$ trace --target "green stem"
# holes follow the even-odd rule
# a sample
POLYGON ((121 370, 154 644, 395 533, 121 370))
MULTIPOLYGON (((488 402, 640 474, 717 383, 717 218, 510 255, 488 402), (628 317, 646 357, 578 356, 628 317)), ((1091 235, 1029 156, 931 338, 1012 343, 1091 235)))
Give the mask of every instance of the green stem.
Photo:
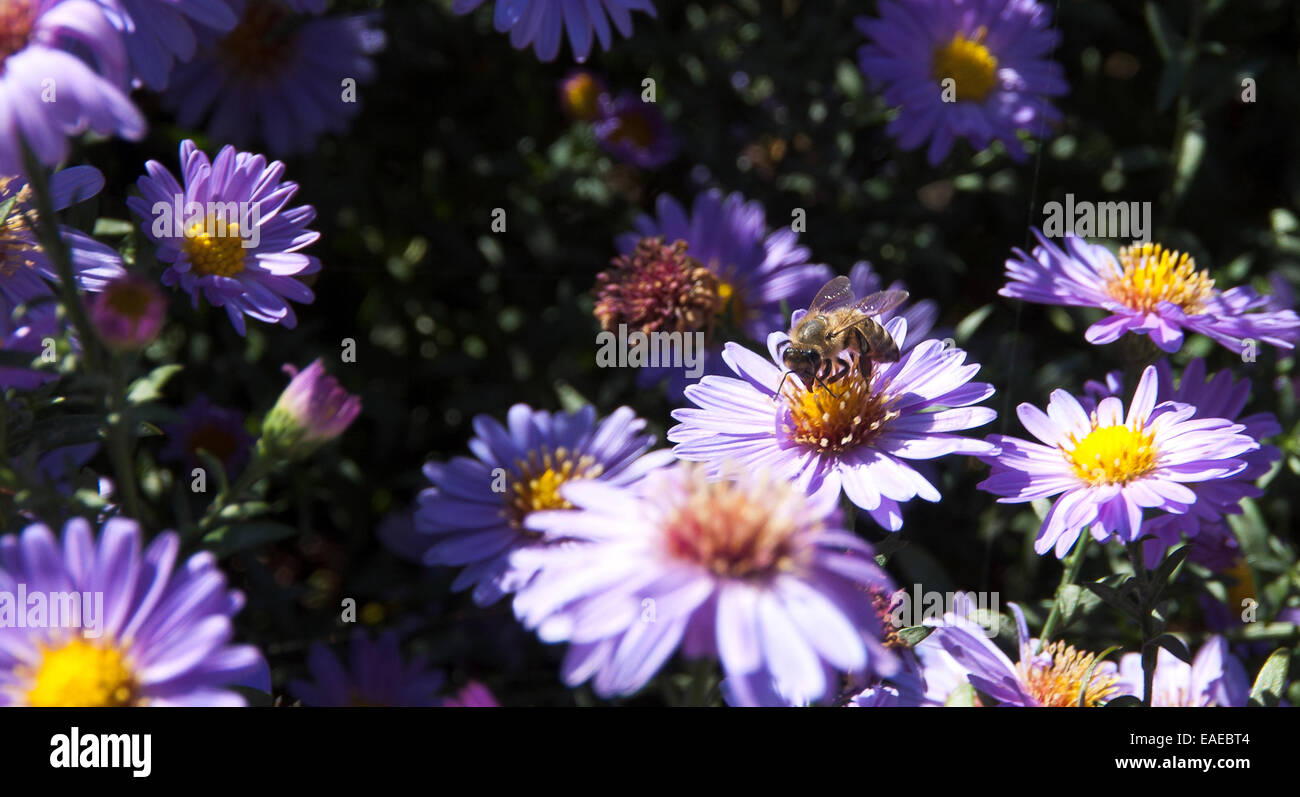
POLYGON ((131 518, 140 519, 140 502, 131 453, 131 421, 126 402, 126 388, 120 357, 110 356, 110 388, 108 397, 109 449, 126 513, 131 518))
POLYGON ((1147 650, 1152 638, 1151 631, 1151 606, 1149 602, 1150 593, 1147 572, 1144 562, 1141 542, 1131 542, 1126 546, 1134 572, 1134 577, 1137 581, 1142 642, 1141 651, 1144 674, 1144 692, 1143 705, 1152 706, 1155 670, 1157 656, 1148 656, 1147 650))
POLYGON ((212 530, 219 519, 222 511, 245 496, 259 480, 268 475, 271 469, 269 461, 256 450, 250 461, 236 481, 218 495, 209 506, 197 525, 197 530, 200 536, 212 530))
POLYGON ((702 657, 692 661, 690 667, 690 684, 683 704, 692 707, 706 707, 710 704, 707 702, 709 693, 713 685, 713 672, 712 663, 709 659, 702 657))
POLYGON ((1044 646, 1049 640, 1059 622, 1062 610, 1062 598, 1067 586, 1075 584, 1091 537, 1090 530, 1084 529, 1081 533, 1068 559, 1055 595, 1053 606, 1041 632, 1037 652, 1041 653, 1044 646))

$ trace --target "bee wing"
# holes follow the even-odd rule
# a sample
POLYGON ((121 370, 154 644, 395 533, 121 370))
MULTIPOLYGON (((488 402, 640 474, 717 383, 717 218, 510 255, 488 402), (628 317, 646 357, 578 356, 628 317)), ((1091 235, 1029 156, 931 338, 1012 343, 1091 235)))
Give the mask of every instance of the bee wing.
POLYGON ((848 278, 844 276, 837 276, 828 282, 820 289, 810 305, 807 312, 811 314, 829 311, 845 305, 853 301, 853 291, 848 278))
POLYGON ((853 308, 869 316, 877 316, 895 308, 904 302, 910 294, 906 291, 881 291, 860 299, 853 308))

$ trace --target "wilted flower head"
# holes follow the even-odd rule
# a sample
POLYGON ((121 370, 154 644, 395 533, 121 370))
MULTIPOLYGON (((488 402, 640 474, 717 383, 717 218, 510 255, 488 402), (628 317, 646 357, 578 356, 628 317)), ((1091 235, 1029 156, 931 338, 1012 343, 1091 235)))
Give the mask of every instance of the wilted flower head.
POLYGON ((127 61, 121 37, 95 0, 6 0, 0 7, 0 106, 6 110, 0 127, 0 175, 25 175, 21 143, 24 139, 40 163, 52 167, 67 158, 67 137, 91 131, 104 136, 117 135, 135 141, 145 133, 145 121, 124 92, 128 76, 127 61))
POLYGON ((292 379, 264 420, 260 444, 269 454, 299 459, 309 455, 317 448, 341 435, 361 412, 361 398, 347 392, 336 379, 325 372, 322 359, 318 358, 302 372, 287 363, 282 368, 292 379))
MULTIPOLYGON (((568 0, 495 0, 493 20, 495 29, 501 33, 509 32, 511 47, 523 49, 531 45, 538 59, 544 62, 554 61, 559 52, 562 38, 566 33, 576 62, 584 62, 590 53, 594 34, 602 49, 608 51, 612 40, 610 21, 623 37, 632 36, 631 11, 643 11, 653 18, 658 15, 650 0, 586 0, 585 4, 568 0)), ((485 0, 454 0, 452 12, 461 16, 478 8, 485 0)))
POLYGON ((233 617, 244 606, 243 594, 229 589, 213 555, 199 552, 178 566, 179 538, 174 532, 162 532, 141 551, 143 536, 137 522, 123 518, 109 519, 96 542, 89 522, 77 517, 64 526, 61 545, 49 528, 39 524, 26 527, 22 534, 0 537, 0 590, 13 594, 21 583, 30 595, 39 592, 102 595, 96 629, 83 610, 80 627, 57 627, 47 622, 19 627, 14 623, 0 623, 0 705, 37 706, 243 706, 245 700, 227 687, 241 685, 270 691, 269 672, 261 654, 251 646, 230 644, 233 617))
POLYGON ((625 94, 610 102, 604 103, 593 128, 597 141, 611 156, 644 169, 655 169, 676 157, 679 145, 656 103, 643 101, 635 94, 625 94))
POLYGON ((114 349, 128 351, 143 348, 156 339, 165 321, 167 302, 154 281, 138 275, 130 275, 107 284, 90 304, 89 315, 101 340, 114 349))
POLYGON ((207 118, 207 134, 216 141, 242 147, 261 139, 272 153, 283 156, 310 149, 323 133, 343 133, 360 109, 358 85, 370 82, 377 73, 371 57, 386 45, 377 13, 302 17, 280 3, 267 0, 226 0, 240 21, 226 33, 209 29, 200 32, 197 56, 175 68, 163 100, 184 127, 197 128, 207 118))
POLYGON ((357 629, 351 639, 348 662, 346 667, 325 644, 314 642, 309 651, 307 663, 313 681, 292 680, 287 689, 306 706, 341 707, 354 706, 430 707, 441 704, 437 694, 443 683, 443 674, 426 669, 424 656, 414 657, 408 661, 403 658, 397 634, 391 631, 382 632, 373 641, 366 632, 357 629))
POLYGON ((898 670, 898 658, 882 644, 883 628, 866 588, 892 589, 887 575, 876 565, 871 547, 845 529, 835 494, 808 497, 782 477, 754 470, 712 481, 702 469, 685 463, 653 472, 639 485, 624 487, 590 481, 569 483, 561 492, 578 511, 537 513, 528 524, 559 544, 516 552, 516 561, 538 571, 535 579, 515 596, 515 615, 545 642, 570 642, 562 676, 569 687, 591 679, 597 695, 626 695, 640 690, 679 648, 685 658, 717 658, 729 682, 729 699, 740 705, 806 704, 825 698, 836 686, 835 672, 888 675, 898 670))
POLYGON ((1259 340, 1291 350, 1300 334, 1300 317, 1292 310, 1278 308, 1272 298, 1257 293, 1247 285, 1220 292, 1206 270, 1199 270, 1190 256, 1163 248, 1159 243, 1138 243, 1120 249, 1117 259, 1107 248, 1067 234, 1064 250, 1035 230, 1039 243, 1030 256, 1017 248, 1006 263, 1008 283, 998 292, 1002 295, 1045 304, 1097 307, 1111 314, 1089 327, 1084 336, 1091 344, 1113 343, 1126 332, 1148 335, 1161 350, 1174 353, 1181 347, 1185 329, 1202 333, 1237 353, 1243 353, 1246 340, 1259 340))
POLYGON ((128 197, 127 204, 141 220, 141 229, 158 247, 158 259, 171 264, 161 278, 168 287, 178 285, 191 295, 196 308, 201 294, 212 306, 223 307, 239 335, 246 334, 244 316, 293 328, 298 320, 289 302, 313 302, 315 294, 298 278, 321 271, 320 260, 300 252, 319 238, 319 234, 305 227, 316 217, 313 206, 288 207, 299 186, 294 182, 281 182, 285 167, 281 161, 268 162, 264 156, 224 147, 212 161, 189 139, 180 144, 182 184, 158 161, 146 162, 147 175, 137 181, 142 197, 128 197))
MULTIPOLYGON (((1250 680, 1242 664, 1230 653, 1226 639, 1217 635, 1209 638, 1200 648, 1190 664, 1180 660, 1163 647, 1158 650, 1151 705, 1155 707, 1183 706, 1188 707, 1239 707, 1247 705, 1251 688, 1250 680)), ((1135 696, 1142 699, 1145 694, 1145 676, 1140 653, 1129 653, 1122 657, 1119 668, 1123 678, 1133 686, 1135 696)))
POLYGON ((1023 613, 1017 604, 1009 604, 1017 624, 1019 660, 1013 663, 979 625, 957 613, 946 613, 941 623, 930 621, 937 628, 917 649, 930 645, 941 647, 966 673, 966 680, 976 689, 1004 706, 1039 707, 1056 707, 1097 706, 1131 690, 1114 663, 1098 660, 1095 654, 1078 650, 1061 640, 1044 645, 1040 653, 1035 653, 1039 641, 1030 637, 1023 613))
POLYGON ((576 120, 589 122, 597 119, 608 101, 607 90, 604 81, 589 71, 580 69, 570 72, 559 84, 558 89, 560 105, 568 116, 576 120))
POLYGON ((1199 417, 1196 406, 1171 402, 1158 403, 1157 369, 1150 365, 1144 372, 1126 416, 1120 398, 1107 396, 1090 413, 1066 390, 1054 390, 1046 413, 1025 402, 1016 408, 1023 426, 1042 443, 993 434, 989 440, 1001 448, 1000 455, 981 457, 993 467, 990 477, 978 486, 999 496, 999 503, 1019 503, 1061 494, 1045 517, 1034 548, 1040 555, 1054 549, 1058 559, 1066 556, 1082 531, 1090 526, 1093 537, 1104 542, 1114 537, 1127 544, 1144 535, 1144 509, 1184 514, 1197 502, 1197 494, 1188 485, 1229 478, 1247 467, 1241 456, 1260 447, 1245 431, 1245 426, 1223 418, 1199 417))
POLYGON ((899 107, 899 116, 886 128, 904 150, 916 149, 928 141, 927 159, 932 166, 947 157, 956 138, 966 138, 978 151, 999 139, 1012 159, 1022 162, 1027 154, 1017 135, 1024 130, 1039 137, 1046 133, 1046 125, 1061 118, 1049 98, 1068 92, 1061 66, 1047 58, 1061 37, 1051 28, 1049 7, 1032 0, 885 0, 878 5, 880 19, 859 17, 854 24, 870 41, 858 51, 860 68, 873 84, 883 87, 885 103, 899 107))
POLYGON ((638 242, 634 253, 616 256, 610 269, 597 275, 595 288, 596 302, 594 312, 604 330, 613 330, 623 323, 632 329, 646 331, 710 332, 716 317, 725 305, 717 276, 687 254, 687 244, 681 240, 666 245, 662 238, 647 238, 638 242))

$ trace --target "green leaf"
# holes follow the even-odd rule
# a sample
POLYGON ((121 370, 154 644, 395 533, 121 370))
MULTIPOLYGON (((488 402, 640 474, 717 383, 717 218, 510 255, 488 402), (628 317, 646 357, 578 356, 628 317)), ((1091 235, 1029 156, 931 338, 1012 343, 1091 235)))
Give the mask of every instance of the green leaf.
POLYGON ((1172 51, 1172 43, 1177 37, 1162 9, 1154 2, 1148 0, 1144 7, 1144 15, 1151 31, 1156 48, 1162 59, 1169 61, 1172 51))
POLYGON ((95 236, 123 236, 132 234, 134 227, 130 221, 120 219, 104 218, 98 218, 95 222, 92 233, 95 236))
POLYGON ((1185 544, 1168 553, 1155 572, 1154 581, 1161 586, 1171 582, 1176 575, 1176 571, 1186 558, 1190 550, 1190 545, 1185 544))
POLYGON ((260 546, 293 536, 297 531, 294 527, 274 522, 258 522, 237 524, 220 527, 203 537, 203 546, 211 551, 219 558, 224 558, 240 551, 260 546))
POLYGON ((1283 692, 1289 668, 1290 652, 1284 647, 1272 653, 1259 672, 1250 695, 1250 705, 1270 707, 1277 706, 1283 692))
POLYGON ((968 681, 953 689, 945 703, 945 707, 975 707, 976 693, 974 688, 968 681))
POLYGON ((150 373, 134 381, 128 389, 127 400, 131 405, 155 401, 162 397, 161 390, 167 381, 182 370, 183 366, 176 364, 166 364, 153 369, 150 373))
POLYGON ((983 322, 993 311, 994 305, 990 303, 982 306, 969 314, 958 323, 953 331, 957 343, 964 343, 971 337, 983 322))
POLYGON ((910 647, 914 647, 925 639, 935 630, 933 627, 921 626, 911 626, 902 629, 898 632, 898 636, 910 647))
POLYGON ((1148 645, 1158 648, 1162 647, 1178 658, 1179 660, 1190 664, 1192 657, 1185 643, 1177 637, 1171 634, 1164 634, 1148 642, 1148 645))
POLYGON ((1080 686, 1077 707, 1086 707, 1087 688, 1091 683, 1094 671, 1103 661, 1109 655, 1116 650, 1120 649, 1120 646, 1111 646, 1094 658, 1085 675, 1080 682, 1080 686))
POLYGON ((16 193, 0 205, 0 222, 7 220, 18 198, 18 194, 16 193))
POLYGON ((223 462, 210 452, 202 448, 198 448, 195 453, 203 463, 206 469, 215 475, 218 481, 218 495, 224 496, 229 491, 229 486, 228 477, 223 462))
POLYGON ((1135 696, 1131 695, 1123 695, 1106 702, 1105 707, 1120 707, 1143 706, 1142 700, 1135 696))

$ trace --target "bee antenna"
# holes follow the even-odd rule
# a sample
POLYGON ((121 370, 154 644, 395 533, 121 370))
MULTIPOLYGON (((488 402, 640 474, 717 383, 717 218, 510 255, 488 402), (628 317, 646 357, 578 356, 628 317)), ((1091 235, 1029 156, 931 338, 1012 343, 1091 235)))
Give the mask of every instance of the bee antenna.
POLYGON ((774 402, 778 400, 781 395, 782 390, 785 383, 792 371, 787 370, 784 374, 776 392, 773 397, 774 402))

